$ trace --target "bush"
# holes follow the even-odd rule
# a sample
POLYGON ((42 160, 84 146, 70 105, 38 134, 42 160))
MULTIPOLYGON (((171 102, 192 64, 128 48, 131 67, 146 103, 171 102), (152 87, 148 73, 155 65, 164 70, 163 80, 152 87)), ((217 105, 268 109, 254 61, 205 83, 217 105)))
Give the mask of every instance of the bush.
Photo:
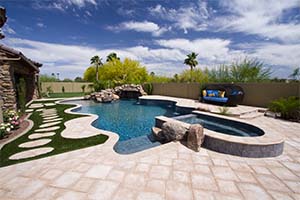
POLYGON ((5 136, 9 134, 11 130, 14 130, 19 128, 20 126, 19 116, 17 112, 13 110, 8 110, 3 113, 3 117, 4 123, 1 123, 0 126, 0 139, 4 138, 5 136))
POLYGON ((65 88, 66 87, 62 86, 62 93, 65 93, 65 88))
POLYGON ((143 88, 148 95, 151 95, 153 91, 153 87, 152 83, 144 83, 143 86, 143 88))
POLYGON ((269 110, 275 112, 279 113, 281 114, 281 118, 286 119, 293 119, 300 120, 300 101, 298 97, 292 96, 291 97, 285 98, 281 98, 277 100, 272 101, 269 106, 269 110))

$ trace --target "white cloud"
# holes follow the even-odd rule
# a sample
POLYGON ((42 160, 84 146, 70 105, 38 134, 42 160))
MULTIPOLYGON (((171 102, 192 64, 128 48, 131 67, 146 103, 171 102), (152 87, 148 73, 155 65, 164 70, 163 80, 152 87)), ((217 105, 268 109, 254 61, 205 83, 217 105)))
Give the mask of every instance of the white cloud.
POLYGON ((45 28, 46 27, 43 23, 39 22, 36 24, 36 25, 41 28, 45 28))
POLYGON ((184 30, 185 34, 190 30, 199 31, 208 30, 212 32, 226 31, 231 32, 241 32, 247 34, 258 35, 266 39, 278 39, 284 42, 300 42, 300 24, 298 19, 285 21, 283 19, 285 14, 291 9, 300 9, 300 0, 250 0, 226 0, 217 2, 219 7, 218 11, 214 10, 210 4, 208 4, 204 1, 200 1, 197 3, 191 3, 180 7, 176 9, 172 8, 166 8, 161 5, 156 5, 158 6, 149 9, 150 13, 155 17, 159 17, 164 20, 170 21, 173 27, 184 30), (221 10, 223 14, 218 14, 221 10))
POLYGON ((252 56, 256 57, 268 64, 273 65, 284 66, 295 67, 299 66, 300 60, 300 45, 298 44, 282 44, 268 43, 264 43, 262 44, 252 45, 255 46, 252 56))
POLYGON ((240 50, 232 50, 229 48, 230 42, 230 40, 225 40, 217 38, 215 39, 201 39, 191 40, 179 38, 175 39, 167 40, 158 40, 155 42, 161 46, 174 49, 177 49, 181 51, 185 54, 187 54, 191 52, 195 52, 197 53, 200 60, 204 60, 204 62, 208 64, 215 63, 222 63, 226 62, 227 63, 236 57, 240 57, 244 56, 244 52, 240 50))
POLYGON ((159 36, 166 32, 168 29, 163 27, 159 27, 156 23, 147 21, 140 22, 134 21, 127 21, 129 22, 124 22, 116 26, 111 26, 107 27, 108 30, 117 31, 130 30, 140 32, 146 32, 150 33, 154 36, 159 36))
POLYGON ((272 43, 240 45, 240 50, 235 50, 230 47, 230 41, 217 38, 213 39, 202 39, 190 40, 181 38, 170 40, 156 40, 155 43, 161 48, 152 48, 145 46, 137 46, 122 48, 107 48, 99 49, 87 46, 75 45, 69 45, 41 42, 17 38, 7 38, 3 40, 3 43, 20 51, 30 58, 39 62, 43 63, 43 67, 41 68, 41 72, 50 74, 53 72, 60 73, 61 78, 73 78, 77 76, 81 76, 87 67, 90 66, 90 58, 95 55, 99 55, 105 61, 106 56, 112 52, 116 52, 121 59, 127 57, 138 60, 147 67, 148 71, 153 71, 157 74, 169 75, 171 76, 175 73, 179 73, 183 70, 188 68, 182 63, 187 54, 193 51, 199 54, 198 59, 200 68, 206 66, 210 67, 225 63, 230 63, 236 59, 244 58, 246 56, 253 58, 257 58, 265 62, 265 64, 271 65, 273 70, 276 75, 280 72, 282 76, 286 76, 292 72, 292 68, 299 65, 300 61, 300 46, 296 44, 276 44, 272 43))
POLYGON ((79 8, 83 8, 89 5, 96 6, 97 6, 97 1, 95 0, 56 0, 54 1, 36 1, 34 4, 34 8, 39 9, 57 10, 61 11, 65 11, 67 9, 72 6, 79 8))
POLYGON ((183 6, 177 9, 169 9, 164 7, 160 5, 158 5, 155 7, 149 9, 150 12, 153 16, 160 17, 165 20, 167 20, 174 23, 174 26, 180 29, 181 29, 187 34, 189 29, 192 30, 198 31, 202 31, 207 29, 207 20, 210 16, 210 12, 208 8, 207 7, 207 3, 203 1, 200 1, 200 2, 196 4, 192 4, 185 6, 183 6))
POLYGON ((220 29, 221 30, 226 30, 229 32, 242 32, 248 34, 252 34, 259 35, 266 38, 279 39, 286 42, 300 42, 300 23, 292 20, 288 22, 283 23, 281 21, 286 11, 290 9, 296 8, 300 8, 300 0, 275 0, 277 1, 269 0, 263 0, 265 1, 257 0, 248 1, 246 0, 228 0, 222 2, 223 9, 229 12, 230 14, 223 16, 217 17, 216 19, 212 20, 211 25, 220 29))

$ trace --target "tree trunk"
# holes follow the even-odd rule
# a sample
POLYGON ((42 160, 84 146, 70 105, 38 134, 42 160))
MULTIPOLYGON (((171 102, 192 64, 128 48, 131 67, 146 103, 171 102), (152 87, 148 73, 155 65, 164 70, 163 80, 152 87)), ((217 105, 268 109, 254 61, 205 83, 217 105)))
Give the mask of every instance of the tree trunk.
POLYGON ((96 67, 96 80, 98 83, 98 64, 96 67))

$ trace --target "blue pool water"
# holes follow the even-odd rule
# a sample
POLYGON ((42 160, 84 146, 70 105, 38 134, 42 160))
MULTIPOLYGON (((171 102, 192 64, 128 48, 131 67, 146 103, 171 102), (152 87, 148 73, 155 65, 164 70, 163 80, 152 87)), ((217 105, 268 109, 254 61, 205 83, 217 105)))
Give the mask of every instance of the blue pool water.
POLYGON ((135 138, 151 134, 151 129, 154 125, 156 116, 163 115, 169 117, 175 116, 175 106, 171 103, 144 105, 139 104, 136 100, 121 100, 110 103, 96 103, 92 101, 71 101, 74 103, 81 104, 82 107, 73 111, 83 113, 89 113, 98 115, 100 117, 92 124, 97 128, 110 131, 117 133, 120 137, 118 142, 126 141, 135 138))

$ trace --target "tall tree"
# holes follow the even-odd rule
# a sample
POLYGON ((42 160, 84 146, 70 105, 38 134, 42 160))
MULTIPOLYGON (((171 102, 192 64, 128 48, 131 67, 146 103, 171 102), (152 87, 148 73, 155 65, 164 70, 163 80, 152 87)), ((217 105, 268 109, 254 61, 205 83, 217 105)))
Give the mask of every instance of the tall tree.
POLYGON ((100 57, 96 55, 95 57, 94 55, 91 59, 91 64, 95 66, 96 68, 96 81, 98 81, 98 73, 99 69, 98 71, 99 66, 103 65, 102 60, 101 62, 102 58, 100 58, 100 57))
POLYGON ((192 54, 188 54, 186 59, 184 60, 184 64, 189 65, 191 70, 192 72, 194 68, 198 65, 198 61, 196 59, 198 55, 199 54, 197 54, 194 52, 190 53, 192 54))
POLYGON ((118 55, 114 52, 110 53, 107 57, 106 62, 109 62, 115 60, 120 60, 120 58, 116 56, 118 55))

